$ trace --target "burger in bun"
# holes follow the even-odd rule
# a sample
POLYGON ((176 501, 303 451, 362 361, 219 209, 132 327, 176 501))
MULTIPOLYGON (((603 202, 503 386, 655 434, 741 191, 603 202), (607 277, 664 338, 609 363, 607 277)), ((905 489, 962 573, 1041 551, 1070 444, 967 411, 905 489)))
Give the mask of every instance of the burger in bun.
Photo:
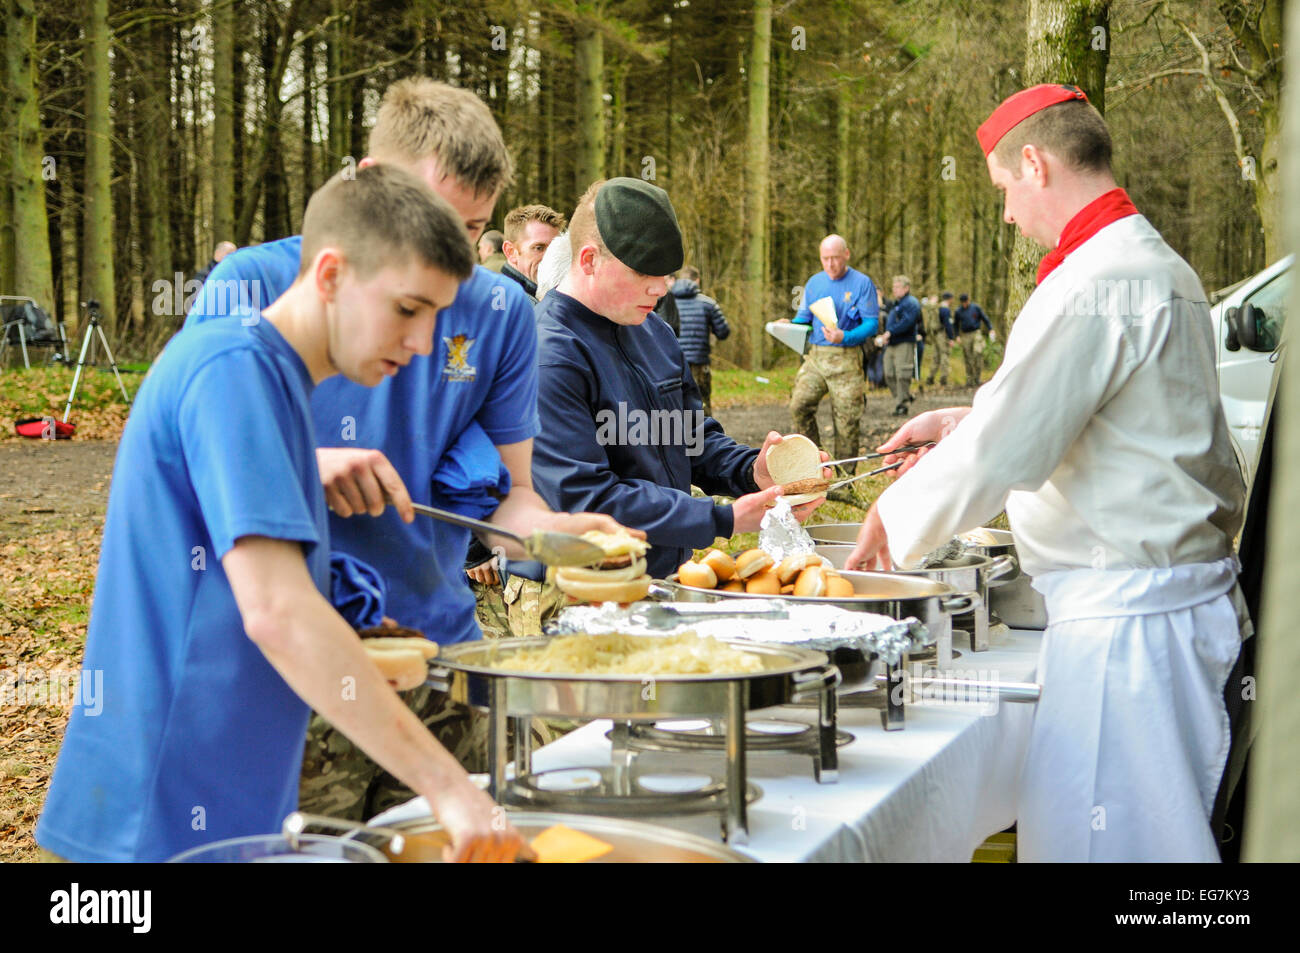
POLYGON ((605 559, 597 567, 562 567, 554 571, 554 580, 559 589, 576 602, 589 603, 613 602, 626 603, 638 601, 646 596, 651 580, 646 571, 645 553, 650 545, 643 540, 626 533, 611 534, 598 531, 588 531, 582 538, 599 546, 605 553, 605 559))

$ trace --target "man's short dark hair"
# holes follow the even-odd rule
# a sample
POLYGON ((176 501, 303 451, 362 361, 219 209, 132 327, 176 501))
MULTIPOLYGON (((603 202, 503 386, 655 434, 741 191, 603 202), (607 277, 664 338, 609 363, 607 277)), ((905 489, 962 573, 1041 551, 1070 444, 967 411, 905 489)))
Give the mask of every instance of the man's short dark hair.
POLYGON ((970 299, 969 295, 963 292, 959 297, 959 301, 964 302, 968 302, 970 299))
POLYGON ((1109 172, 1111 168, 1112 142, 1106 123, 1096 108, 1084 100, 1071 100, 1054 105, 1037 112, 1009 130, 993 150, 994 159, 1016 178, 1020 178, 1020 154, 1024 145, 1031 144, 1056 156, 1078 171, 1089 172, 1109 172))
POLYGON ((696 267, 688 265, 681 268, 681 276, 686 279, 694 282, 699 283, 701 276, 700 272, 696 267))
POLYGON ((503 232, 493 229, 486 232, 480 237, 480 242, 488 242, 493 254, 501 252, 504 239, 503 232))

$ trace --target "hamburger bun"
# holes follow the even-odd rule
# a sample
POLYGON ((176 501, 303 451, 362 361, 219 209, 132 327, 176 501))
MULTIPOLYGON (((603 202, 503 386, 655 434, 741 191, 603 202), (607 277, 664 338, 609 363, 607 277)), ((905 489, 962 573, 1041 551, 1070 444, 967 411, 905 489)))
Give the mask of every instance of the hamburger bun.
POLYGON ((736 576, 744 580, 748 580, 752 576, 772 567, 774 563, 773 556, 760 549, 755 548, 741 553, 736 559, 736 576))
POLYGON ((718 585, 718 577, 714 571, 709 565, 693 561, 688 561, 680 566, 678 570, 678 581, 684 585, 697 588, 712 589, 718 585))
POLYGON ((820 566, 824 565, 822 557, 816 554, 801 554, 786 557, 777 567, 778 574, 783 585, 793 583, 798 576, 804 569, 814 566, 820 566))
POLYGON ((735 562, 728 554, 716 549, 711 549, 697 561, 712 568, 719 582, 724 582, 735 576, 736 568, 735 562))
POLYGON ((822 597, 827 594, 826 577, 825 570, 820 566, 806 568, 799 575, 795 584, 795 595, 802 597, 822 597))
POLYGON ((792 507, 824 497, 829 483, 825 480, 820 451, 810 439, 800 434, 794 434, 786 437, 767 451, 766 462, 768 473, 772 480, 783 487, 783 496, 792 507), (814 481, 809 484, 802 481, 814 481))
POLYGON ((647 542, 626 532, 608 533, 593 530, 582 534, 582 538, 599 546, 605 552, 605 559, 596 567, 561 567, 554 570, 554 581, 558 588, 574 601, 585 603, 615 602, 626 603, 637 601, 646 597, 651 580, 646 571, 645 553, 649 547, 647 542))
POLYGON ((725 583, 719 588, 723 591, 745 592, 745 583, 737 578, 733 578, 725 583))
POLYGON ((839 599, 856 597, 856 592, 852 583, 837 573, 826 573, 826 596, 839 599))
POLYGON ((769 567, 748 577, 745 583, 745 592, 769 595, 779 595, 781 590, 781 584, 774 568, 769 567))
POLYGON ((396 691, 406 691, 420 686, 428 679, 427 662, 438 655, 438 645, 422 637, 399 636, 395 637, 369 637, 362 640, 363 649, 382 675, 396 691))

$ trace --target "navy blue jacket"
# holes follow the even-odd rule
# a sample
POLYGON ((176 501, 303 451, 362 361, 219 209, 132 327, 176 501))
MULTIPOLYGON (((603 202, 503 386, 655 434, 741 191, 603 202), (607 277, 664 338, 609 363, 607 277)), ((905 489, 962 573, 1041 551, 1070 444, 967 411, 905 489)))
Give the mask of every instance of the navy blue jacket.
POLYGON ((671 294, 676 300, 680 320, 679 341, 687 362, 694 365, 710 363, 710 332, 720 340, 726 339, 730 333, 730 328, 715 300, 701 293, 697 283, 688 279, 679 279, 672 285, 671 294))
POLYGON ((981 323, 991 332, 992 327, 987 317, 978 304, 973 303, 960 307, 956 310, 955 314, 960 332, 966 333, 978 330, 981 323))
POLYGON ((562 512, 594 511, 608 514, 626 526, 644 530, 652 547, 647 557, 650 574, 665 577, 690 557, 690 550, 733 535, 732 509, 689 494, 692 483, 710 494, 738 496, 757 491, 752 472, 758 449, 735 443, 714 419, 704 417, 700 396, 676 338, 664 322, 651 317, 639 326, 620 326, 553 289, 538 304, 539 411, 542 428, 534 443, 533 478, 535 489, 551 507, 562 512))
POLYGON ((939 319, 947 339, 952 340, 958 336, 956 331, 952 322, 951 310, 946 306, 941 306, 938 310, 939 319))
POLYGON ((906 343, 915 343, 921 316, 921 309, 918 300, 909 293, 897 301, 888 313, 885 329, 890 335, 889 342, 890 346, 906 343))

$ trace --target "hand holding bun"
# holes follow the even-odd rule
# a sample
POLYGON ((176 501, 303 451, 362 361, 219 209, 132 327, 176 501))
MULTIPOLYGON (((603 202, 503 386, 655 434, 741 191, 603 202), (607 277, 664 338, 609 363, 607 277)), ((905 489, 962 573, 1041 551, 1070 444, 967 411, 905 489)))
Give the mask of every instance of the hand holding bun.
POLYGON ((426 638, 416 630, 393 627, 378 627, 359 632, 362 639, 362 647, 388 683, 397 691, 407 691, 421 686, 428 678, 427 662, 438 655, 438 645, 426 638))

